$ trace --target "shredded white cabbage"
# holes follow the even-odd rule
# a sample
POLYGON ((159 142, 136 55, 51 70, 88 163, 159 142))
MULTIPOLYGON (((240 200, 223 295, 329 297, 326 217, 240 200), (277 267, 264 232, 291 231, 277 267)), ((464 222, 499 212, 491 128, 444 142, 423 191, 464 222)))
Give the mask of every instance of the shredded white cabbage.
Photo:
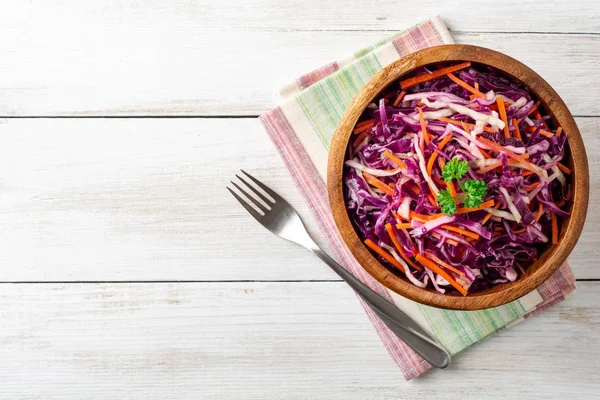
POLYGON ((495 116, 491 115, 487 115, 473 110, 467 107, 460 105, 446 102, 438 101, 431 102, 426 98, 421 101, 429 107, 437 109, 444 108, 448 108, 458 113, 466 115, 472 118, 476 121, 480 120, 485 122, 499 129, 503 129, 505 125, 503 121, 495 116))
MULTIPOLYGON (((556 177, 563 187, 567 186, 566 185, 566 179, 564 175, 557 165, 555 165, 551 167, 551 169, 553 171, 553 175, 556 175, 556 177)), ((551 158, 547 153, 544 153, 542 157, 543 158, 545 162, 550 163, 554 162, 558 157, 559 156, 555 156, 551 158)))
POLYGON ((419 165, 421 169, 421 173, 422 173, 425 180, 428 183, 431 190, 435 195, 437 197, 439 193, 439 190, 431 177, 427 172, 426 164, 425 159, 420 147, 418 135, 415 135, 413 139, 414 141, 414 145, 417 156, 419 160, 419 165))
POLYGON ((515 107, 518 109, 522 107, 527 104, 528 101, 527 100, 525 97, 520 97, 517 101, 512 104, 511 107, 515 107))
POLYGON ((504 196, 506 200, 509 209, 515 218, 515 219, 518 224, 521 220, 521 216, 519 212, 513 202, 511 197, 506 188, 500 186, 499 190, 504 196))
POLYGON ((423 112, 424 119, 430 120, 434 120, 439 119, 444 117, 448 117, 454 115, 454 111, 451 110, 446 108, 447 109, 440 109, 436 111, 427 111, 423 112))
POLYGON ((402 200, 400 205, 398 209, 398 213, 401 217, 405 219, 409 219, 410 209, 411 198, 407 196, 402 199, 402 200))
POLYGON ((357 175, 363 180, 366 186, 369 193, 373 196, 377 198, 381 199, 381 196, 372 190, 370 186, 364 177, 362 173, 362 171, 358 171, 357 175))
POLYGON ((416 286, 422 288, 426 287, 427 283, 427 275, 424 280, 426 282, 421 282, 417 279, 416 279, 403 259, 399 256, 394 248, 384 243, 381 243, 381 247, 389 252, 397 262, 401 264, 404 270, 406 277, 416 286))
POLYGON ((488 208, 483 209, 486 211, 496 217, 497 217, 512 221, 516 221, 514 215, 505 211, 495 209, 495 208, 488 207, 488 208))
POLYGON ((355 160, 346 160, 345 165, 355 169, 362 172, 366 172, 371 175, 376 176, 383 177, 392 176, 397 174, 402 171, 402 168, 398 168, 393 170, 385 171, 380 170, 367 167, 355 160))

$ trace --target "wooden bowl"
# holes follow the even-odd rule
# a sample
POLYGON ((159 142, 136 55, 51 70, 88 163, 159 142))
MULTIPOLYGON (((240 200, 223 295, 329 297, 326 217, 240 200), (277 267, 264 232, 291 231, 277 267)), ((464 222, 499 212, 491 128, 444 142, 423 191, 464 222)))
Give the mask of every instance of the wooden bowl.
POLYGON ((469 45, 445 45, 426 49, 410 54, 390 64, 373 77, 357 95, 341 119, 332 141, 328 163, 328 189, 330 203, 335 221, 343 239, 353 255, 368 272, 386 287, 407 298, 426 305, 449 309, 466 310, 478 310, 502 305, 517 299, 535 289, 548 278, 563 264, 574 247, 581 233, 587 210, 589 190, 589 176, 587 159, 581 135, 571 114, 560 97, 543 78, 519 61, 493 50, 469 45), (545 111, 550 114, 554 123, 562 127, 568 138, 565 154, 566 163, 572 171, 571 177, 574 193, 570 207, 571 217, 561 221, 559 243, 548 247, 535 262, 526 269, 525 274, 513 282, 497 285, 492 288, 463 296, 459 294, 442 294, 430 289, 418 288, 380 263, 359 238, 346 210, 343 181, 344 163, 353 129, 366 107, 370 103, 391 84, 397 82, 399 78, 418 68, 439 63, 456 62, 465 61, 492 66, 525 85, 542 104, 545 111))

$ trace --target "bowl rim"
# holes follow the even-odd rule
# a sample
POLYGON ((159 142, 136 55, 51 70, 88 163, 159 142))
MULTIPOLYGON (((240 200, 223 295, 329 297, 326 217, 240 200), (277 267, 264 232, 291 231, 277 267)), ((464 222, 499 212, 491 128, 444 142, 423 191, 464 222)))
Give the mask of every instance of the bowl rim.
POLYGON ((537 73, 522 63, 502 53, 486 48, 469 45, 443 45, 423 49, 400 58, 382 69, 364 86, 354 98, 339 122, 331 143, 327 171, 327 185, 330 204, 338 231, 352 254, 368 273, 390 290, 411 300, 434 307, 459 310, 476 310, 499 306, 520 298, 535 289, 548 278, 564 263, 580 237, 587 211, 589 192, 589 175, 587 158, 582 138, 572 115, 563 101, 553 88, 537 73), (468 61, 491 66, 524 84, 542 104, 552 118, 568 135, 567 143, 573 188, 573 197, 571 205, 571 216, 562 222, 558 244, 549 246, 534 264, 529 267, 526 274, 515 281, 498 285, 488 289, 464 296, 457 294, 442 294, 432 290, 419 288, 393 273, 376 259, 359 238, 349 217, 345 204, 343 178, 344 163, 348 144, 354 127, 367 105, 394 81, 420 67, 439 63, 468 61))

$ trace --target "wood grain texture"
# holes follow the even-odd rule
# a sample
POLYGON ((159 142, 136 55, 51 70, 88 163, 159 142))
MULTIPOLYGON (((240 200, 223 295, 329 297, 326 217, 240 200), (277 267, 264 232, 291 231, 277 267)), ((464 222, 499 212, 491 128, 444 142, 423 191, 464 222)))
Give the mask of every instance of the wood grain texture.
POLYGON ((298 1, 263 0, 253 4, 241 1, 172 2, 167 0, 103 2, 58 0, 33 4, 12 0, 3 7, 4 22, 0 28, 0 47, 6 56, 0 64, 0 115, 256 115, 274 106, 277 100, 274 94, 277 88, 300 75, 373 43, 394 31, 404 29, 439 11, 453 29, 478 33, 455 33, 457 42, 489 47, 506 53, 524 62, 545 77, 563 97, 575 115, 600 115, 600 93, 585 90, 599 85, 600 67, 600 25, 591 0, 574 3, 562 0, 549 8, 545 2, 524 3, 513 0, 491 6, 479 1, 465 2, 455 0, 443 4, 430 0, 418 3, 404 2, 400 13, 396 2, 389 0, 366 7, 362 2, 335 2, 322 6, 315 3, 300 6, 298 1), (487 30, 526 32, 581 32, 573 35, 482 32, 487 30), (497 15, 509 16, 510 24, 497 15), (535 10, 536 20, 526 10, 535 10))
MULTIPOLYGON (((336 275, 306 251, 274 236, 253 220, 224 188, 239 167, 251 172, 284 196, 301 214, 319 244, 325 243, 278 155, 256 119, 8 119, 0 124, 0 281, 135 280, 282 280, 337 279, 336 275)), ((600 229, 600 153, 589 150, 592 199, 584 234, 570 258, 577 278, 600 278, 596 260, 600 255, 597 245, 600 229)), ((600 148, 600 118, 578 118, 578 123, 588 149, 600 148)))
POLYGON ((547 82, 525 65, 501 53, 480 47, 465 45, 446 45, 422 50, 406 56, 390 64, 374 76, 355 97, 340 121, 332 140, 327 170, 329 200, 337 227, 344 241, 355 258, 369 273, 388 288, 403 296, 420 303, 443 308, 463 310, 476 310, 494 307, 514 301, 535 289, 546 280, 564 263, 580 237, 587 213, 589 192, 589 179, 588 162, 582 138, 574 119, 563 101, 547 82), (343 182, 344 164, 347 158, 347 150, 357 122, 370 103, 377 102, 378 97, 392 85, 397 88, 397 82, 418 68, 435 66, 440 63, 465 61, 475 62, 491 66, 526 85, 534 98, 541 101, 543 109, 551 116, 555 125, 563 128, 568 136, 568 149, 565 158, 572 171, 570 178, 573 185, 573 197, 570 209, 571 216, 559 224, 559 244, 549 246, 518 280, 462 296, 458 294, 442 294, 434 290, 419 288, 406 279, 393 273, 379 261, 359 237, 351 221, 346 208, 345 190, 343 182))
MULTIPOLYGON (((598 356, 598 283, 581 283, 575 298, 456 357, 450 370, 433 372, 406 385, 350 291, 341 283, 246 283, 185 284, 0 284, 1 399, 208 398, 212 399, 319 398, 437 398, 595 398, 600 389, 595 374, 598 356)), ((596 0, 544 2, 508 0, 492 5, 476 0, 402 2, 383 0, 371 3, 282 0, 175 2, 167 0, 126 0, 103 2, 90 0, 4 1, 2 5, 0 83, 0 115, 26 116, 153 115, 257 115, 276 104, 275 89, 289 80, 436 13, 441 13, 458 42, 482 45, 503 51, 525 62, 551 82, 577 116, 600 116, 600 93, 589 88, 598 87, 600 22, 596 0)), ((222 187, 240 166, 254 173, 283 195, 306 217, 310 214, 258 122, 250 119, 182 120, 0 120, 0 281, 145 280, 274 280, 337 279, 307 252, 276 238, 253 221, 222 187)), ((600 201, 592 201, 585 231, 571 258, 577 278, 599 278, 600 201)), ((579 118, 578 122, 588 148, 600 147, 600 118, 579 118)), ((600 192, 600 157, 593 150, 590 155, 592 197, 600 192)), ((316 233, 314 222, 308 218, 309 229, 316 233)))
POLYGON ((200 2, 174 2, 167 0, 125 0, 99 3, 93 0, 58 0, 25 3, 18 0, 5 0, 3 4, 7 22, 16 19, 20 22, 30 22, 45 15, 50 18, 41 29, 46 29, 54 26, 54 17, 60 17, 67 22, 72 22, 76 19, 92 20, 101 17, 111 20, 106 23, 126 22, 130 24, 156 24, 156 29, 167 27, 176 29, 179 25, 202 26, 214 31, 239 28, 258 31, 287 31, 294 30, 319 32, 337 30, 394 31, 402 27, 410 26, 425 18, 438 14, 443 16, 451 30, 466 32, 501 32, 600 33, 600 23, 596 17, 598 12, 597 2, 593 0, 582 0, 575 3, 564 0, 554 1, 552 7, 540 0, 534 0, 525 4, 518 0, 506 0, 493 6, 477 0, 452 0, 442 3, 431 0, 423 0, 418 3, 406 1, 382 0, 363 3, 333 1, 325 4, 314 0, 307 1, 297 0, 255 0, 251 2, 236 0, 221 2, 214 0, 204 0, 200 2), (535 22, 546 21, 544 25, 535 22), (133 19, 143 19, 136 23, 133 19))
POLYGON ((409 383, 403 381, 351 291, 341 282, 319 283, 85 284, 0 285, 0 316, 3 322, 0 339, 2 399, 149 399, 170 398, 193 399, 341 398, 354 399, 504 399, 508 398, 591 399, 597 396, 600 386, 596 377, 600 346, 597 339, 600 317, 597 295, 600 282, 580 282, 577 294, 557 307, 500 334, 455 357, 449 369, 432 371, 409 383))

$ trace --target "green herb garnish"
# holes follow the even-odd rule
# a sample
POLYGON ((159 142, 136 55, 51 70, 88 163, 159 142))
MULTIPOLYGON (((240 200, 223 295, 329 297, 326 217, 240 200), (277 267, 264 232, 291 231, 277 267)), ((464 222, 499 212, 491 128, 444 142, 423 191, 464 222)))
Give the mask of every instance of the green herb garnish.
POLYGON ((453 158, 451 161, 446 164, 442 171, 442 176, 445 182, 449 182, 453 179, 458 179, 462 178, 469 168, 468 162, 461 160, 457 158, 453 158))
POLYGON ((479 207, 487 194, 487 187, 485 181, 475 180, 467 180, 462 184, 460 180, 467 172, 469 168, 468 162, 457 158, 454 158, 446 164, 442 170, 442 176, 445 182, 450 182, 454 179, 456 179, 463 193, 453 197, 448 189, 443 190, 438 193, 437 201, 439 206, 445 214, 454 214, 457 210, 456 203, 462 202, 464 207, 471 208, 479 207))
POLYGON ((446 190, 442 190, 438 193, 437 200, 438 204, 440 207, 443 213, 448 214, 452 214, 456 213, 457 209, 455 201, 448 189, 444 189, 446 190))
POLYGON ((464 198, 463 203, 465 207, 472 208, 479 207, 485 197, 487 193, 487 187, 484 181, 474 180, 467 180, 461 187, 465 194, 464 198))

